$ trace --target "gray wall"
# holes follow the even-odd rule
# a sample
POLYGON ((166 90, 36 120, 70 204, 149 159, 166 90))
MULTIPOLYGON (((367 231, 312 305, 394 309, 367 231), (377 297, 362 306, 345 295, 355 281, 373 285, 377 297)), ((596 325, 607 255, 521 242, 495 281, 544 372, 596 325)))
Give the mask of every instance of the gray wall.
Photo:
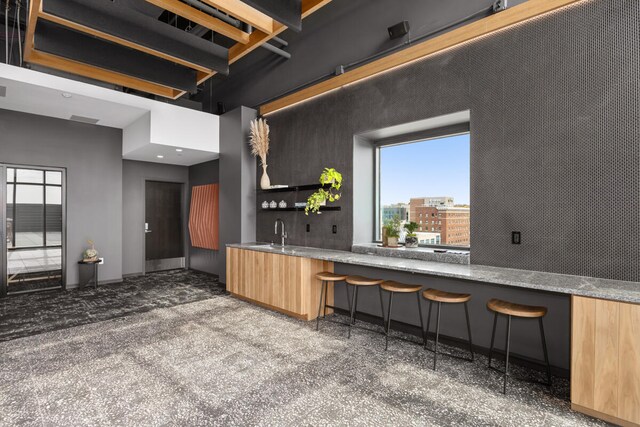
MULTIPOLYGON (((190 263, 189 268, 196 270, 218 275, 221 267, 219 262, 220 252, 225 250, 224 246, 220 246, 220 250, 216 251, 200 248, 193 247, 189 238, 189 247, 188 245, 190 263)), ((219 182, 219 159, 207 162, 198 164, 189 167, 189 197, 188 206, 190 206, 192 190, 193 186, 213 184, 219 182)))
POLYGON ((256 161, 250 154, 248 142, 250 127, 250 121, 256 118, 256 111, 245 107, 240 107, 221 116, 220 123, 220 162, 219 166, 220 200, 220 251, 215 268, 221 283, 226 283, 226 244, 255 241, 256 235, 256 161))
MULTIPOLYGON (((640 118, 640 35, 636 29, 640 16, 640 2, 597 0, 580 4, 365 81, 268 116, 272 140, 268 169, 273 184, 302 184, 315 182, 323 167, 334 166, 346 177, 341 210, 307 218, 301 213, 278 213, 287 221, 290 243, 348 250, 353 242, 353 216, 372 214, 353 210, 353 136, 362 132, 465 110, 471 110, 471 235, 473 263, 635 281, 640 280, 640 264, 635 262, 640 251, 640 183, 638 179, 640 118), (522 232, 522 245, 510 245, 510 233, 515 230, 522 232), (331 234, 331 225, 338 224, 338 234, 331 234), (306 223, 311 223, 311 233, 304 232, 306 223)), ((271 241, 275 213, 257 214, 257 240, 271 241)))
MULTIPOLYGON (((280 37, 290 42, 286 50, 293 55, 289 61, 260 48, 231 66, 231 71, 228 77, 216 75, 213 79, 213 89, 210 96, 208 87, 203 91, 205 107, 211 112, 216 112, 216 102, 225 102, 228 111, 241 105, 254 107, 271 98, 333 72, 337 66, 349 64, 407 42, 409 37, 390 41, 387 32, 388 27, 404 20, 410 21, 412 39, 431 32, 483 10, 488 10, 494 0, 374 0, 334 0, 303 21, 303 32, 286 31, 280 37)), ((522 4, 525 0, 509 0, 510 5, 522 4)))
POLYGON ((100 281, 119 281, 122 276, 122 136, 121 130, 4 110, 0 110, 0 162, 15 164, 66 168, 67 198, 67 286, 75 286, 80 281, 76 262, 86 248, 88 239, 94 240, 100 255, 105 258, 105 265, 100 268, 100 281))
MULTIPOLYGON (((145 250, 145 235, 144 231, 145 217, 145 180, 183 183, 183 197, 184 203, 183 207, 184 247, 188 248, 187 213, 187 198, 189 178, 189 168, 185 166, 168 165, 159 163, 122 160, 122 198, 123 202, 122 217, 122 274, 127 275, 140 274, 144 272, 145 260, 144 256, 145 250)), ((185 256, 188 262, 188 251, 185 249, 185 256)))

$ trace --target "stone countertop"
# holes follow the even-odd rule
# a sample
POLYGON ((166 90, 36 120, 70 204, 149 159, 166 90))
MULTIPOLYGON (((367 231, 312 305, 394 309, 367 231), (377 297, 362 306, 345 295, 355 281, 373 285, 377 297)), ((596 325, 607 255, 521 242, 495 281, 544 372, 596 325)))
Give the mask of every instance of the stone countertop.
POLYGON ((468 265, 470 258, 469 251, 456 250, 447 248, 446 252, 437 252, 432 248, 421 247, 415 248, 407 248, 403 246, 396 248, 384 247, 375 243, 362 243, 352 245, 351 251, 358 254, 373 255, 377 255, 389 257, 429 261, 444 263, 450 263, 468 265))
POLYGON ((243 244, 229 244, 228 247, 329 261, 339 263, 363 266, 472 281, 572 295, 605 299, 623 302, 640 303, 640 283, 542 272, 477 265, 465 265, 419 260, 397 258, 377 255, 359 254, 346 251, 294 246, 281 246, 259 243, 245 243, 243 244))

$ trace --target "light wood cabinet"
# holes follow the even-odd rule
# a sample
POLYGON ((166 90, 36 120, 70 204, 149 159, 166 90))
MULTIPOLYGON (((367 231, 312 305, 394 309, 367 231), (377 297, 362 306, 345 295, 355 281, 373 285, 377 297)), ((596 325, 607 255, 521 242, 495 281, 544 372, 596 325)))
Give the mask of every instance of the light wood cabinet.
MULTIPOLYGON (((316 318, 321 290, 321 281, 315 279, 315 274, 322 271, 328 271, 333 272, 333 263, 324 261, 271 253, 234 248, 227 248, 227 290, 234 296, 283 313, 305 320, 311 320, 316 318)), ((327 298, 328 305, 333 305, 333 287, 330 283, 327 298)))
POLYGON ((640 425, 640 305, 573 296, 572 301, 572 338, 571 397, 573 409, 622 425, 640 425))

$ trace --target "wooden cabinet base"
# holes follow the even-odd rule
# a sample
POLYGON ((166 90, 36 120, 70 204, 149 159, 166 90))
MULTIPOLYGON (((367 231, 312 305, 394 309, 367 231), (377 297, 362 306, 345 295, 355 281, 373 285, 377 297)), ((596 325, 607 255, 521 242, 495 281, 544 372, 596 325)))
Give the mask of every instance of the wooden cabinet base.
POLYGON ((640 426, 640 305, 591 298, 572 296, 572 346, 571 395, 572 407, 576 410, 623 426, 640 426))
MULTIPOLYGON (((315 319, 320 301, 321 282, 315 278, 315 274, 324 271, 333 272, 333 263, 324 261, 264 252, 255 251, 233 248, 227 248, 227 281, 228 291, 234 296, 261 306, 270 309, 307 321, 315 319)), ((333 305, 333 284, 328 286, 327 305, 333 305)))
POLYGON ((578 412, 588 415, 592 417, 601 419, 607 422, 618 425, 624 427, 636 427, 640 426, 640 424, 638 424, 628 421, 591 409, 572 403, 571 405, 571 409, 578 412))

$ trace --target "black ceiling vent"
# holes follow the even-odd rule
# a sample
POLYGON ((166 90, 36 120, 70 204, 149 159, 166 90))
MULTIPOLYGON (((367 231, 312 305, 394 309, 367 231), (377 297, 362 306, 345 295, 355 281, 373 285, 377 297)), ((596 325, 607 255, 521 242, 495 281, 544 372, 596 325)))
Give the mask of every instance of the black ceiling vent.
POLYGON ((299 33, 302 29, 302 7, 301 0, 244 0, 242 1, 267 15, 291 29, 299 33))
POLYGON ((81 116, 76 115, 72 115, 70 118, 71 121, 74 121, 82 123, 93 124, 97 124, 99 121, 99 119, 92 118, 81 116))
POLYGON ((196 71, 135 50, 78 32, 69 29, 47 21, 41 20, 36 27, 35 36, 35 45, 38 50, 80 62, 134 77, 151 82, 193 93, 197 91, 197 78, 196 71))
MULTIPOLYGON (((224 75, 228 75, 229 70, 227 49, 181 30, 118 3, 102 0, 46 0, 43 4, 43 13, 49 14, 122 39, 213 70, 224 75)), ((40 19, 38 26, 42 23, 40 19)))

